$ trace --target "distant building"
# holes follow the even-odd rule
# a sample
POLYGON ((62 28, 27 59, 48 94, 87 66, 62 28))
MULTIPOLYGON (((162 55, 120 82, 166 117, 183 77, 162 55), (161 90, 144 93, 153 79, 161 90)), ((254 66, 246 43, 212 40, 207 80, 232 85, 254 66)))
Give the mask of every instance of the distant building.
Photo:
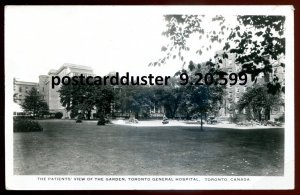
MULTIPOLYGON (((251 75, 247 75, 247 83, 244 85, 238 85, 239 81, 235 84, 234 85, 230 85, 231 81, 229 79, 225 89, 226 94, 220 107, 220 112, 218 113, 222 116, 228 116, 226 117, 232 116, 236 112, 235 105, 239 100, 248 87, 252 85, 251 79, 251 75)), ((242 68, 235 63, 235 58, 236 60, 235 54, 231 53, 226 53, 229 57, 224 59, 222 56, 224 53, 224 51, 220 51, 216 52, 216 63, 222 71, 226 72, 229 76, 232 73, 239 73, 241 69, 242 68)))
POLYGON ((58 90, 60 89, 61 85, 53 87, 52 89, 52 76, 58 76, 61 78, 65 76, 73 77, 74 76, 80 76, 81 74, 85 76, 94 76, 93 69, 87 66, 71 64, 69 63, 65 63, 57 70, 51 69, 48 73, 48 75, 40 75, 39 78, 39 89, 40 93, 44 99, 47 103, 48 104, 50 113, 61 112, 63 113, 63 118, 69 118, 70 116, 68 112, 66 110, 61 104, 58 90))
POLYGON ((16 103, 20 105, 24 103, 25 96, 27 96, 27 92, 28 92, 33 88, 39 89, 38 88, 38 83, 32 82, 19 81, 15 79, 14 80, 14 99, 16 103))
MULTIPOLYGON (((246 85, 239 85, 238 83, 234 85, 226 84, 226 94, 220 107, 219 114, 221 116, 228 116, 226 117, 232 116, 236 113, 239 113, 235 107, 236 104, 247 90, 247 88, 252 86, 255 83, 251 81, 251 75, 247 73, 247 81, 246 85)), ((228 56, 227 60, 223 58, 224 51, 217 51, 216 54, 216 63, 220 69, 229 74, 232 73, 239 73, 242 67, 235 63, 236 56, 232 53, 226 53, 228 56)), ((276 64, 273 68, 273 74, 262 74, 258 75, 256 83, 261 83, 268 82, 272 80, 272 75, 276 75, 278 78, 280 83, 284 86, 284 67, 278 66, 276 64)), ((284 105, 279 105, 272 108, 270 114, 270 121, 283 115, 284 113, 284 105)), ((284 95, 285 94, 281 93, 283 101, 284 99, 284 95)), ((242 114, 246 114, 245 110, 243 110, 242 114)))
POLYGON ((68 77, 76 76, 80 76, 81 74, 85 76, 94 76, 93 69, 87 66, 78 65, 66 63, 61 66, 58 70, 51 69, 48 73, 48 75, 40 75, 38 83, 33 82, 19 81, 14 78, 14 101, 20 105, 24 102, 25 96, 27 96, 27 92, 31 90, 34 86, 36 88, 42 97, 46 102, 48 104, 50 113, 61 112, 63 113, 63 118, 70 118, 69 114, 66 110, 61 104, 58 90, 60 89, 61 85, 57 86, 52 90, 52 81, 51 76, 58 76, 61 78, 64 76, 70 76, 68 77))

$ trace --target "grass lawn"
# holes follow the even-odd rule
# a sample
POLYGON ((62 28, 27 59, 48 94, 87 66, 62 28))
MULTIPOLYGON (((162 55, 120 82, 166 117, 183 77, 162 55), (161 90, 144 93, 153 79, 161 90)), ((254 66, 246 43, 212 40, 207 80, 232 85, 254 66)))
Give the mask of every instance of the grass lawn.
POLYGON ((248 175, 258 176, 267 175, 283 175, 284 149, 284 129, 278 129, 239 130, 214 128, 206 128, 201 132, 199 127, 137 127, 117 125, 97 126, 95 121, 84 121, 80 124, 70 120, 45 120, 39 122, 45 128, 43 132, 14 133, 14 174, 27 175, 201 175, 233 175, 237 176, 248 175))

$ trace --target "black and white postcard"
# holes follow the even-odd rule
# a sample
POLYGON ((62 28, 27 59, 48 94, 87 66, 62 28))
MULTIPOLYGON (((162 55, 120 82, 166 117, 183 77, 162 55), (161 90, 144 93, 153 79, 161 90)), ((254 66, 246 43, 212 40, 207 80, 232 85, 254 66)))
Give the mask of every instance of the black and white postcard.
POLYGON ((108 189, 151 190, 183 189, 187 190, 212 189, 294 189, 294 6, 5 6, 5 109, 6 189, 13 190, 102 190, 108 189))

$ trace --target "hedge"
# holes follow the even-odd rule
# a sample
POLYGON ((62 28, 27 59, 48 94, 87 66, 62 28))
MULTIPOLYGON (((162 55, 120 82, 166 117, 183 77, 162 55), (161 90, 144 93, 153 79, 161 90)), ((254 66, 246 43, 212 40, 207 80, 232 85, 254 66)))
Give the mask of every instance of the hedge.
POLYGON ((24 119, 22 120, 14 120, 13 129, 14 132, 34 132, 43 131, 43 129, 38 122, 30 120, 24 119))

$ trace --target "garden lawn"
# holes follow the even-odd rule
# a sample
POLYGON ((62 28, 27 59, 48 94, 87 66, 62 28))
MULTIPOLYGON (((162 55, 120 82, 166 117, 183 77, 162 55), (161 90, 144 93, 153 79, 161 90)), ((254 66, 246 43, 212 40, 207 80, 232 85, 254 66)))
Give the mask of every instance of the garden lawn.
POLYGON ((84 121, 80 123, 70 120, 46 120, 38 122, 44 127, 44 132, 30 132, 14 133, 14 174, 25 175, 201 175, 240 176, 247 175, 257 176, 268 175, 272 176, 283 175, 284 149, 284 129, 236 130, 232 129, 206 128, 201 132, 199 127, 139 127, 116 125, 97 126, 95 121, 84 121))

